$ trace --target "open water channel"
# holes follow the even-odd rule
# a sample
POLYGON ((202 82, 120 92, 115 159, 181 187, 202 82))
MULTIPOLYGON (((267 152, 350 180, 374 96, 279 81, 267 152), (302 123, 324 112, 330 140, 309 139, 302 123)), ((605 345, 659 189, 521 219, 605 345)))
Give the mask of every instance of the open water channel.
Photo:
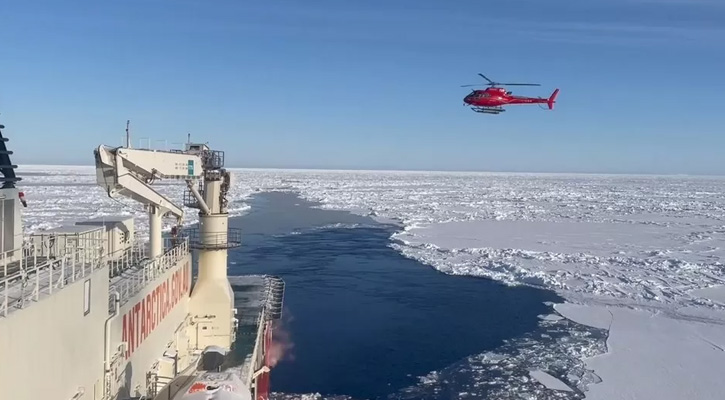
MULTIPOLYGON (((490 361, 478 362, 483 370, 476 372, 470 356, 496 349, 516 356, 529 337, 549 338, 569 335, 567 326, 544 333, 539 315, 552 312, 545 302, 561 301, 553 292, 527 287, 510 287, 485 279, 446 275, 418 262, 404 257, 389 246, 391 234, 401 227, 377 223, 370 218, 339 211, 322 210, 291 193, 267 192, 253 196, 250 213, 230 221, 230 226, 243 228, 243 246, 230 252, 230 274, 257 273, 278 275, 286 281, 283 322, 278 338, 287 342, 285 354, 272 371, 271 384, 276 398, 294 398, 293 394, 317 393, 324 397, 375 398, 483 398, 488 393, 502 393, 510 380, 527 374, 516 366, 490 368, 490 361), (489 383, 481 387, 481 376, 486 376, 489 383)), ((543 386, 528 382, 535 392, 543 386)))

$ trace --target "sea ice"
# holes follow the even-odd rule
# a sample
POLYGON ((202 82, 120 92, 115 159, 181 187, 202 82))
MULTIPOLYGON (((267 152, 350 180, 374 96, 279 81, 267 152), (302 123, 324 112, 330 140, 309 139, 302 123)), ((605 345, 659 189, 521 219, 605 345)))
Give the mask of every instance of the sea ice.
MULTIPOLYGON (((326 171, 266 172, 267 187, 297 191, 309 200, 320 201, 323 208, 343 209, 398 221, 403 227, 390 246, 445 273, 482 276, 510 284, 527 284, 553 289, 571 302, 582 305, 571 318, 608 330, 615 314, 610 341, 614 353, 596 357, 590 353, 581 355, 600 379, 589 379, 584 392, 588 398, 656 398, 661 399, 718 398, 723 390, 718 382, 707 384, 720 365, 720 335, 724 329, 722 286, 725 282, 722 245, 725 241, 725 181, 722 177, 597 175, 326 171), (630 349, 627 359, 616 355, 617 348, 630 349), (715 364, 697 366, 694 355, 715 364), (667 366, 661 366, 646 362, 654 355, 667 366), (290 187, 282 188, 275 179, 286 179, 290 187), (694 332, 701 332, 707 340, 698 339, 694 332), (668 383, 655 388, 657 381, 668 383), (712 372, 699 373, 706 367, 712 372), (688 372, 677 366, 687 366, 688 372)), ((563 307, 561 313, 572 313, 573 308, 563 307)))
POLYGON ((557 378, 541 370, 534 370, 529 372, 532 377, 540 382, 549 389, 555 390, 572 391, 570 387, 557 378))
MULTIPOLYGON (((531 285, 554 290, 568 301, 555 309, 565 317, 609 332, 606 340, 593 333, 586 336, 564 320, 543 318, 539 323, 570 329, 569 338, 587 337, 586 341, 573 340, 549 341, 561 334, 511 344, 527 350, 512 350, 498 365, 503 376, 485 386, 507 398, 533 396, 540 398, 651 398, 663 399, 720 398, 725 389, 716 372, 722 370, 725 326, 725 178, 719 177, 553 174, 457 173, 437 172, 273 170, 233 169, 236 181, 231 194, 232 215, 239 215, 249 208, 244 200, 259 190, 293 191, 324 208, 346 210, 402 226, 391 240, 391 248, 449 274, 481 276, 513 285, 531 285), (543 370, 577 391, 549 395, 528 381, 528 370, 543 370)), ((109 199, 95 183, 94 167, 21 166, 18 170, 28 202, 25 214, 29 230, 43 229, 82 218, 121 213, 136 216, 140 232, 146 232, 146 213, 140 205, 125 199, 109 199)), ((180 205, 183 185, 165 182, 157 188, 180 205)), ((473 360, 457 372, 476 377, 487 364, 473 360)), ((483 384, 476 380, 459 388, 469 399, 483 384)), ((196 222, 196 210, 187 209, 186 223, 196 222)))
MULTIPOLYGON (((721 372, 725 367, 725 328, 722 320, 716 324, 694 320, 676 319, 646 310, 639 310, 616 307, 593 306, 589 305, 578 309, 572 319, 582 319, 583 312, 602 315, 611 313, 609 335, 607 341, 608 353, 586 360, 587 366, 593 369, 602 380, 602 384, 589 386, 586 399, 719 399, 725 391, 725 381, 721 377, 721 372)), ((557 307, 566 317, 569 307, 557 307)), ((605 322, 603 317, 599 322, 605 322)))
MULTIPOLYGON (((97 185, 95 167, 91 166, 55 166, 21 165, 16 172, 23 179, 18 186, 24 191, 28 206, 24 211, 25 227, 28 233, 58 227, 65 224, 71 224, 80 219, 100 217, 108 215, 125 215, 134 216, 137 233, 141 238, 148 234, 148 215, 141 204, 124 197, 110 199, 103 189, 97 185)), ((186 213, 182 224, 187 226, 198 222, 198 210, 183 206, 184 182, 163 181, 154 185, 160 193, 182 207, 186 213)), ((229 209, 230 216, 241 215, 250 208, 244 201, 252 192, 244 187, 238 186, 233 189, 229 209)), ((166 218, 163 223, 163 229, 168 230, 174 225, 174 221, 166 218)))

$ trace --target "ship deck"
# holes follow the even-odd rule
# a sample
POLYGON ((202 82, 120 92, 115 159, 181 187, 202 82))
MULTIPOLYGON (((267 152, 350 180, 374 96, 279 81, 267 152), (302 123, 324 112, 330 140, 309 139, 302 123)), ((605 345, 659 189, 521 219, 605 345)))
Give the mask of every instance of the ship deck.
POLYGON ((237 311, 238 327, 237 335, 232 354, 227 363, 227 368, 241 368, 242 381, 250 380, 254 367, 254 360, 264 355, 256 352, 266 351, 262 345, 265 323, 279 317, 279 310, 281 309, 283 284, 280 278, 266 275, 242 275, 228 277, 235 297, 235 307, 237 311))
POLYGON ((218 372, 212 372, 202 369, 200 365, 194 366, 191 375, 182 373, 162 399, 170 398, 177 399, 179 395, 187 392, 192 384, 205 376, 231 374, 237 377, 248 387, 252 387, 253 376, 255 371, 264 365, 265 351, 269 351, 264 344, 266 329, 272 329, 269 322, 279 317, 283 299, 284 284, 280 278, 267 275, 241 275, 228 277, 231 286, 234 294, 235 308, 237 312, 238 326, 236 338, 231 351, 225 358, 218 372))
POLYGON ((120 305, 123 306, 129 299, 142 290, 152 281, 169 269, 176 265, 177 262, 189 254, 188 240, 184 240, 175 246, 170 248, 166 248, 164 253, 155 260, 152 260, 144 255, 146 251, 134 252, 128 261, 123 261, 118 265, 112 265, 109 274, 109 311, 113 311, 113 293, 117 292, 120 296, 120 305))
POLYGON ((0 319, 17 310, 25 308, 61 290, 67 285, 84 278, 99 269, 107 266, 109 271, 109 313, 113 308, 113 292, 119 292, 122 304, 145 287, 148 283, 188 254, 188 241, 183 241, 176 246, 169 248, 156 260, 150 260, 143 251, 136 247, 131 247, 121 252, 112 259, 88 256, 89 252, 82 249, 59 257, 43 257, 35 255, 27 255, 15 261, 9 262, 0 259, 0 319))
POLYGON ((0 265, 0 317, 6 317, 15 310, 24 308, 62 289, 67 285, 87 276, 97 269, 103 267, 99 259, 84 258, 73 254, 67 257, 54 258, 31 256, 25 256, 18 260, 0 265))

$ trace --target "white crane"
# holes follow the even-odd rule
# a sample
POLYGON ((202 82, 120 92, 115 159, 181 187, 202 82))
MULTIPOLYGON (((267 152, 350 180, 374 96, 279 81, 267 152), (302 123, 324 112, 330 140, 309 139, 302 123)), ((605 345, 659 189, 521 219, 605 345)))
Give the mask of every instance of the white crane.
POLYGON ((167 215, 176 217, 178 226, 182 223, 184 210, 154 189, 150 184, 159 179, 170 179, 185 180, 190 187, 198 195, 194 184, 205 175, 200 155, 183 152, 173 152, 126 148, 122 147, 116 148, 101 145, 95 151, 97 179, 98 184, 104 187, 111 198, 120 195, 128 197, 141 203, 148 207, 149 215, 149 239, 150 255, 152 259, 162 254, 161 233, 161 219, 167 215))
POLYGON ((150 254, 152 259, 162 254, 161 218, 168 215, 176 217, 179 226, 184 213, 183 209, 155 190, 151 185, 157 179, 173 179, 186 181, 190 194, 184 198, 185 205, 199 209, 199 228, 190 232, 189 243, 190 247, 198 250, 198 277, 191 294, 189 309, 195 327, 205 327, 195 332, 196 338, 195 342, 199 349, 212 345, 229 348, 235 337, 234 297, 227 275, 227 249, 241 245, 241 230, 228 228, 227 194, 231 186, 231 174, 223 168, 224 152, 210 150, 207 145, 187 143, 185 151, 162 151, 101 146, 94 151, 96 160, 97 183, 105 188, 110 198, 122 194, 149 207, 149 232, 150 254))

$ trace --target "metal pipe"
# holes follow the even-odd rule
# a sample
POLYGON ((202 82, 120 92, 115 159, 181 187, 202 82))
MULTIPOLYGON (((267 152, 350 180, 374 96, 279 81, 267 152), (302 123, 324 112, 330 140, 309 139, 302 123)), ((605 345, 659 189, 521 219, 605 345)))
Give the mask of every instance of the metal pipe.
POLYGON ((200 208, 204 213, 208 215, 212 213, 211 212, 209 208, 205 202, 200 194, 194 186, 192 181, 190 180, 186 180, 187 185, 190 191, 197 201, 200 208))
POLYGON ((118 291, 113 291, 114 301, 114 307, 113 314, 105 321, 104 344, 104 372, 110 372, 111 344, 111 332, 110 325, 113 320, 118 316, 120 308, 120 299, 121 297, 118 291))
POLYGON ((149 233, 150 257, 152 260, 161 255, 162 251, 162 247, 161 238, 162 234, 161 230, 161 213, 158 207, 151 205, 149 208, 149 233))

